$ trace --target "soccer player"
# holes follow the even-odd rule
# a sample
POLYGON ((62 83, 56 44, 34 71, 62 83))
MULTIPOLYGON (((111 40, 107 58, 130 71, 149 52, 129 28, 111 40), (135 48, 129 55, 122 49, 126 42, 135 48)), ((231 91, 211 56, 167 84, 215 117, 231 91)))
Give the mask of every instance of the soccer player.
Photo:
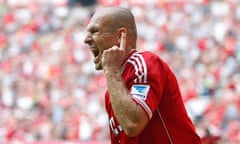
POLYGON ((166 63, 158 56, 148 51, 142 52, 136 50, 137 32, 134 17, 130 10, 119 7, 105 7, 96 11, 90 21, 87 27, 87 34, 84 42, 88 45, 91 52, 93 53, 95 66, 96 70, 103 70, 106 77, 108 89, 105 96, 106 108, 109 118, 109 125, 111 140, 111 144, 200 144, 200 137, 196 134, 194 126, 187 114, 181 96, 178 84, 174 74, 166 63))

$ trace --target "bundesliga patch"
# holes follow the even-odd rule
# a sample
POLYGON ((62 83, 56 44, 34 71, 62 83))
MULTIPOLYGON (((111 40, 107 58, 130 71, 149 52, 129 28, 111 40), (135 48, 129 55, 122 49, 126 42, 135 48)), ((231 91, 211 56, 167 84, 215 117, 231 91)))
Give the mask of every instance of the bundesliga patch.
POLYGON ((132 86, 131 90, 131 94, 136 98, 144 99, 144 101, 147 97, 150 87, 149 85, 144 85, 136 84, 132 86))

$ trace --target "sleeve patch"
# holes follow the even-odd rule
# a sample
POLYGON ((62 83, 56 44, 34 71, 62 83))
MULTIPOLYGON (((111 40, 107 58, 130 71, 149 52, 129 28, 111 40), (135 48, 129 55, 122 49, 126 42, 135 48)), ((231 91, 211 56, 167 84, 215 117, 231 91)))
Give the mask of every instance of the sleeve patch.
POLYGON ((134 85, 132 85, 131 92, 131 93, 133 96, 134 97, 140 99, 146 100, 150 87, 150 85, 146 85, 136 84, 134 85))

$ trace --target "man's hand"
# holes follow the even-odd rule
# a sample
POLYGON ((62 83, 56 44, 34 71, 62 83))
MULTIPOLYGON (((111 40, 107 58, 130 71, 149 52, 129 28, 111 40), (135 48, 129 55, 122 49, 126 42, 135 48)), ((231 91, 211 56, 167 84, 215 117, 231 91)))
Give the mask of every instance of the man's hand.
POLYGON ((127 57, 128 53, 126 47, 126 33, 122 31, 120 41, 120 46, 115 45, 108 49, 103 52, 102 63, 103 68, 105 73, 108 72, 120 72, 121 66, 124 61, 127 57))

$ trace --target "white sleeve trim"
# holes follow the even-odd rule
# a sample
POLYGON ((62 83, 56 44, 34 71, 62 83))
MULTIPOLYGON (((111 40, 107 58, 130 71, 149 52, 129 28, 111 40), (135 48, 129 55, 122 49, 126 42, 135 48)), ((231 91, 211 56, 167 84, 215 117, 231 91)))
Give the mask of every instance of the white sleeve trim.
POLYGON ((152 117, 152 112, 150 108, 144 100, 139 98, 138 96, 133 95, 133 98, 136 102, 142 106, 147 113, 150 120, 152 117))

